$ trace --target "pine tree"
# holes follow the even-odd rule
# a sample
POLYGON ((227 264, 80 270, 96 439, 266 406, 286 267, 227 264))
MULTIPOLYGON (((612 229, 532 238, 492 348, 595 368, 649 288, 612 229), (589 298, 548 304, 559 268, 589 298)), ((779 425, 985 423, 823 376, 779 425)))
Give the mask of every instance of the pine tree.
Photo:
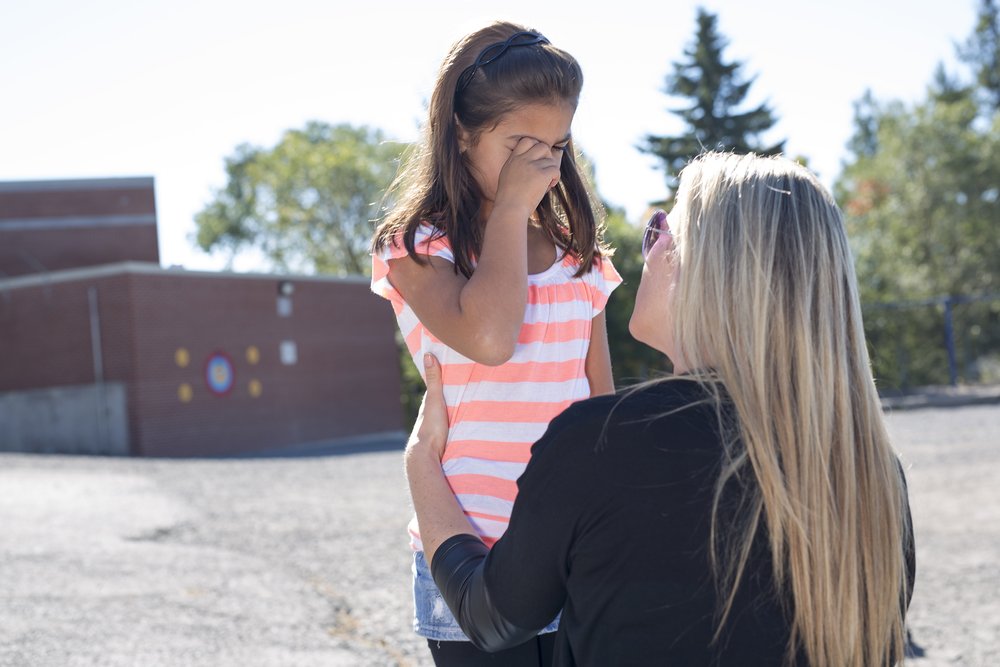
POLYGON ((958 49, 960 58, 972 68, 975 77, 988 112, 1000 111, 1000 12, 994 0, 980 0, 980 5, 974 30, 964 46, 958 49))
POLYGON ((690 106, 669 110, 684 121, 687 130, 679 136, 647 135, 640 149, 661 159, 665 168, 668 187, 674 189, 678 172, 691 158, 706 150, 726 150, 775 154, 783 151, 785 141, 766 147, 758 138, 776 123, 776 118, 765 103, 747 111, 738 111, 756 77, 744 81, 741 75, 742 62, 724 62, 723 51, 729 42, 717 31, 717 16, 698 8, 696 40, 684 50, 685 60, 672 63, 674 71, 666 77, 665 93, 670 96, 690 98, 690 106))
POLYGON ((878 131, 880 108, 870 88, 866 90, 862 97, 853 103, 854 113, 853 117, 855 129, 854 134, 849 140, 847 145, 852 154, 859 158, 874 156, 878 150, 878 131))
POLYGON ((966 85, 959 77, 948 72, 943 63, 939 62, 934 72, 933 77, 928 89, 930 96, 938 102, 949 104, 958 103, 976 94, 974 86, 966 85))

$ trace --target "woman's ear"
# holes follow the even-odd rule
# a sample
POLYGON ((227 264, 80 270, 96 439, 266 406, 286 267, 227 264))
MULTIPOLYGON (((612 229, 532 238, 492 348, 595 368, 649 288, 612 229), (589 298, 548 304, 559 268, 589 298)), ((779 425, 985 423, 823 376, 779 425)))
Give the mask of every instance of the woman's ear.
POLYGON ((468 149, 470 145, 470 134, 462 125, 458 119, 457 114, 454 117, 454 124, 459 145, 460 151, 461 153, 465 153, 468 149))

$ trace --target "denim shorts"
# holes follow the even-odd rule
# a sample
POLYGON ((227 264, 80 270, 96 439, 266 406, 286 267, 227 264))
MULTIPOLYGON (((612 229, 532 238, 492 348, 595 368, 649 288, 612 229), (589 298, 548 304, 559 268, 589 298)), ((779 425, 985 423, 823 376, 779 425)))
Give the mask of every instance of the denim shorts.
MULTIPOLYGON (((429 567, 422 551, 415 551, 413 559, 413 565, 414 629, 417 634, 428 639, 443 641, 469 641, 452 614, 433 580, 429 567)), ((551 623, 538 633, 542 634, 554 632, 558 629, 559 619, 558 615, 551 623)))

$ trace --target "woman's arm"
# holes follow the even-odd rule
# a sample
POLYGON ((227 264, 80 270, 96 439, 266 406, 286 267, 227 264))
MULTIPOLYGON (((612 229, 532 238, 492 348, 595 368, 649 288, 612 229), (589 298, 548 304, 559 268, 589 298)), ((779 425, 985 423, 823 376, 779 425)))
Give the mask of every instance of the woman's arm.
POLYGON ((521 627, 511 622, 496 608, 485 580, 486 561, 489 551, 485 544, 475 536, 464 534, 454 536, 443 542, 430 566, 435 582, 460 626, 475 646, 484 651, 493 652, 516 646, 527 641, 537 634, 547 623, 543 623, 535 627, 521 627))
POLYGON ((602 310, 592 321, 591 338, 585 363, 585 370, 589 383, 591 396, 614 393, 615 389, 612 370, 607 332, 605 312, 602 310))
MULTIPOLYGON (((414 430, 404 455, 405 467, 423 544, 435 581, 464 632, 479 649, 495 651, 514 646, 528 640, 549 622, 563 605, 564 595, 560 576, 552 568, 553 564, 565 563, 565 546, 568 540, 550 539, 557 532, 569 535, 572 531, 570 522, 558 522, 559 530, 553 530, 541 520, 537 526, 548 539, 544 540, 532 536, 517 542, 529 547, 531 553, 527 561, 515 548, 512 562, 523 563, 525 567, 516 564, 517 580, 501 586, 500 595, 520 588, 537 597, 537 604, 531 604, 531 619, 522 626, 506 618, 493 603, 498 590, 492 594, 486 581, 488 549, 469 524, 450 489, 440 464, 448 429, 439 365, 430 354, 424 356, 427 389, 414 430)), ((541 513, 529 509, 529 520, 541 513)), ((556 503, 546 501, 545 506, 554 507, 556 503)), ((500 563, 500 572, 510 566, 500 563)))
POLYGON ((424 354, 426 390, 416 422, 404 453, 404 466, 419 527, 421 540, 428 562, 432 561, 440 544, 456 534, 477 534, 466 518, 443 473, 441 461, 447 439, 448 429, 447 407, 444 400, 441 367, 432 355, 424 354))
POLYGON ((463 629, 477 647, 486 651, 495 651, 518 645, 534 636, 540 628, 521 628, 507 621, 493 606, 483 579, 483 565, 489 550, 469 524, 446 480, 440 464, 448 429, 440 366, 431 355, 424 355, 427 389, 415 426, 404 455, 405 468, 424 549, 436 583, 463 629))

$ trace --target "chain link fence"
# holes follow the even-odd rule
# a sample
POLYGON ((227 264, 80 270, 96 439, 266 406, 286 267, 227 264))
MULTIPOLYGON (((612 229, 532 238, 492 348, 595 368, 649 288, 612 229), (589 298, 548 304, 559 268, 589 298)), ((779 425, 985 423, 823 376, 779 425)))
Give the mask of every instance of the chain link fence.
POLYGON ((865 326, 875 373, 880 389, 903 391, 917 387, 940 385, 1000 384, 1000 294, 944 296, 915 301, 868 304, 864 307, 865 326))

